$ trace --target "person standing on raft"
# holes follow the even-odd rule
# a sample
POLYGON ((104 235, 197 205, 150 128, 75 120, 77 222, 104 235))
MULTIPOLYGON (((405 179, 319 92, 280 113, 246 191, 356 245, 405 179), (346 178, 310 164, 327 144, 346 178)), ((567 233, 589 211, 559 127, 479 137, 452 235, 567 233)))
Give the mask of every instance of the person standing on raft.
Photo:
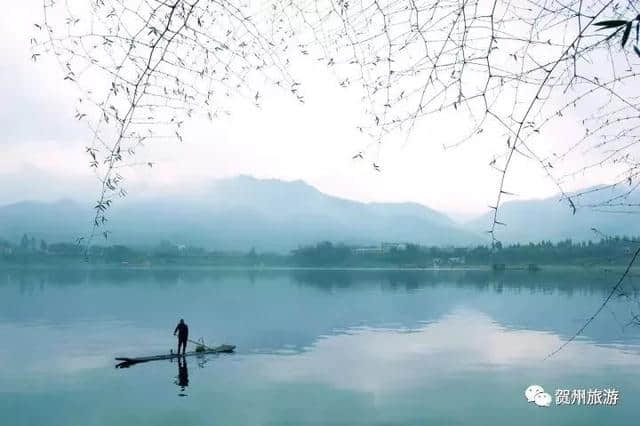
POLYGON ((175 329, 173 334, 178 336, 178 355, 180 355, 180 349, 182 346, 182 354, 184 355, 186 352, 186 348, 188 337, 189 330, 187 324, 183 321, 185 320, 181 318, 175 329))

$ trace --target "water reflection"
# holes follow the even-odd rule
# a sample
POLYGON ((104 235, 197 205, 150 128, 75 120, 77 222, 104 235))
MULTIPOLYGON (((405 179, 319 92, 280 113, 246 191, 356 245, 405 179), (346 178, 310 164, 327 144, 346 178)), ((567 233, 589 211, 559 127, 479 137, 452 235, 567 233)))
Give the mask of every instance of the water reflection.
MULTIPOLYGON (((335 390, 361 393, 382 397, 402 394, 420 389, 432 389, 452 380, 462 380, 466 377, 493 375, 510 378, 526 384, 529 376, 536 378, 550 377, 555 380, 566 375, 592 375, 605 382, 616 378, 610 372, 629 375, 640 369, 640 345, 600 345, 586 339, 578 339, 550 360, 543 359, 563 342, 563 337, 554 333, 532 330, 507 328, 486 314, 472 309, 459 309, 444 316, 436 321, 425 323, 416 328, 396 327, 392 328, 358 327, 336 330, 329 334, 316 336, 314 343, 298 351, 282 350, 241 355, 228 364, 231 358, 215 356, 198 356, 196 375, 201 380, 211 374, 202 370, 212 360, 211 371, 242 369, 234 373, 269 386, 301 386, 311 384, 335 390)), ((186 356, 176 360, 178 371, 172 383, 179 387, 178 396, 186 398, 189 385, 189 371, 186 356)), ((166 360, 144 366, 145 368, 166 366, 166 360)))
MULTIPOLYGON (((313 344, 318 336, 359 326, 417 328, 423 321, 434 322, 462 307, 484 313, 505 327, 550 332, 564 337, 571 336, 599 305, 615 274, 568 271, 543 271, 536 273, 509 271, 496 274, 486 271, 319 270, 270 270, 260 271, 193 269, 112 269, 98 270, 64 269, 20 270, 0 270, 0 326, 7 325, 9 340, 23 336, 61 346, 75 335, 65 333, 66 327, 75 328, 74 333, 86 342, 100 332, 103 339, 113 345, 111 333, 121 335, 122 351, 128 354, 165 353, 167 349, 166 330, 174 325, 166 312, 187 312, 197 335, 217 342, 232 342, 245 352, 268 351, 298 351, 313 344), (52 326, 59 338, 54 341, 32 328, 35 324, 52 326)), ((629 318, 629 304, 622 300, 612 300, 607 309, 586 331, 586 337, 600 344, 640 343, 640 328, 621 327, 629 318)), ((110 345, 107 350, 110 355, 118 349, 110 345)))
POLYGON ((339 334, 322 336, 308 350, 292 355, 264 355, 255 360, 253 373, 275 382, 286 383, 321 383, 337 389, 379 394, 396 392, 438 383, 453 377, 462 377, 471 373, 522 375, 542 371, 546 374, 553 372, 589 373, 610 368, 635 371, 640 367, 640 349, 636 346, 600 346, 586 340, 577 340, 550 360, 543 361, 544 357, 563 342, 562 338, 555 334, 530 330, 513 330, 504 327, 483 313, 462 309, 417 329, 383 329, 365 328, 346 330, 339 334))
MULTIPOLYGON (((115 354, 142 355, 167 352, 172 340, 165 331, 174 325, 167 312, 188 312, 195 334, 213 342, 229 342, 237 345, 241 353, 301 353, 318 344, 319 336, 353 334, 353 330, 422 330, 425 324, 447 324, 462 312, 474 312, 467 325, 451 331, 449 343, 455 344, 457 334, 473 329, 474 323, 485 324, 487 319, 505 330, 537 332, 561 341, 574 333, 600 303, 613 275, 567 271, 544 271, 533 273, 507 271, 499 274, 479 271, 309 270, 274 270, 260 271, 185 269, 162 270, 150 269, 130 270, 113 268, 102 270, 63 269, 23 270, 0 270, 0 339, 34 349, 20 354, 0 346, 0 365, 26 361, 28 369, 46 370, 36 353, 45 353, 66 371, 79 371, 110 364, 115 354)), ((623 329, 618 325, 629 315, 627 303, 613 299, 607 309, 586 331, 585 337, 595 344, 612 346, 640 344, 640 328, 623 329)), ((490 343, 472 340, 481 347, 490 343)))
POLYGON ((105 425, 162 424, 209 425, 213 416, 217 424, 240 425, 294 424, 298 425, 449 424, 539 425, 544 424, 637 425, 637 403, 640 398, 640 329, 630 327, 623 333, 611 316, 626 317, 628 305, 615 299, 582 336, 549 361, 541 360, 573 333, 601 302, 613 275, 544 271, 534 274, 507 271, 501 274, 477 271, 226 271, 176 270, 0 270, 0 340, 12 345, 0 345, 0 410, 6 423, 17 426, 82 424, 105 425), (620 386, 623 404, 611 410, 537 410, 523 400, 523 390, 534 382, 549 387, 620 386), (114 357, 168 353, 175 342, 172 333, 175 311, 188 314, 192 334, 214 344, 226 342, 238 345, 238 355, 154 361, 125 371, 113 369, 114 357))
POLYGON ((189 396, 185 392, 187 387, 189 386, 189 375, 187 361, 186 357, 179 357, 178 360, 178 374, 174 383, 180 387, 180 391, 177 395, 182 397, 189 396))
MULTIPOLYGON (((156 288, 168 288, 186 284, 221 282, 243 282, 252 285, 284 279, 299 284, 329 291, 367 285, 376 284, 390 290, 409 291, 446 284, 479 289, 490 289, 499 292, 509 288, 527 289, 533 291, 558 290, 569 293, 576 291, 599 291, 619 278, 619 272, 594 269, 555 269, 533 272, 510 270, 497 272, 480 270, 436 270, 355 269, 333 270, 311 269, 268 269, 262 270, 183 268, 170 269, 156 268, 120 268, 116 267, 100 269, 72 268, 28 269, 0 268, 0 287, 18 284, 21 294, 32 294, 36 291, 43 291, 46 286, 69 287, 85 285, 119 287, 151 285, 156 288)), ((627 289, 637 295, 639 289, 632 286, 627 289)))

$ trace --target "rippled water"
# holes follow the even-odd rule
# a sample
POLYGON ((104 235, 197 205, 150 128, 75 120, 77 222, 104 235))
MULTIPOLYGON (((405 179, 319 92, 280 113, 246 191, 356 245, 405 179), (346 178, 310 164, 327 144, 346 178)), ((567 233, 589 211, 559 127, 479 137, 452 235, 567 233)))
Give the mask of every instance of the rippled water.
POLYGON ((421 425, 503 425, 524 424, 637 425, 640 417, 640 329, 626 326, 632 306, 625 300, 615 299, 582 336, 548 361, 542 359, 570 336, 599 305, 616 276, 570 273, 514 273, 394 271, 286 271, 134 270, 13 270, 0 270, 0 417, 6 425, 421 425), (180 316, 189 323, 192 338, 202 337, 208 342, 237 344, 236 354, 188 358, 185 364, 163 360, 116 370, 114 357, 165 353, 176 346, 172 331, 180 316), (525 401, 524 389, 537 383, 553 396, 556 389, 616 388, 621 398, 616 406, 555 406, 543 409, 525 401))

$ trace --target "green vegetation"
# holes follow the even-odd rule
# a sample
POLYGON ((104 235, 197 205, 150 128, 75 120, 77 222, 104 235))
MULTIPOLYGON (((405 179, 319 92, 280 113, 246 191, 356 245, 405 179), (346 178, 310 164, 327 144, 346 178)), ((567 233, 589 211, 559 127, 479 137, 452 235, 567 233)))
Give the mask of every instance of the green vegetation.
POLYGON ((540 269, 540 265, 560 265, 593 266, 616 265, 628 262, 629 257, 640 244, 640 238, 614 237, 604 238, 599 241, 575 242, 567 240, 556 243, 545 241, 539 243, 504 245, 498 243, 494 249, 488 246, 464 247, 427 247, 414 244, 383 244, 377 247, 362 247, 356 248, 333 244, 326 242, 292 251, 291 259, 296 265, 307 266, 351 266, 442 267, 488 266, 498 271, 510 267, 518 266, 533 271, 540 269))
POLYGON ((176 244, 166 241, 152 248, 134 248, 122 245, 91 246, 85 259, 84 247, 71 243, 48 243, 25 234, 16 245, 0 238, 0 262, 6 264, 56 263, 61 261, 76 262, 83 259, 92 264, 112 264, 138 266, 169 265, 233 266, 240 267, 283 267, 287 266, 306 267, 347 267, 458 268, 483 266, 498 271, 515 267, 536 271, 543 265, 603 266, 624 264, 640 243, 640 238, 616 237, 604 238, 599 241, 575 242, 568 240, 555 243, 548 241, 526 244, 517 244, 502 246, 499 242, 493 250, 488 246, 464 247, 429 247, 406 243, 382 243, 377 246, 362 247, 324 242, 298 248, 288 254, 258 253, 253 248, 248 252, 228 252, 207 250, 203 248, 176 244))

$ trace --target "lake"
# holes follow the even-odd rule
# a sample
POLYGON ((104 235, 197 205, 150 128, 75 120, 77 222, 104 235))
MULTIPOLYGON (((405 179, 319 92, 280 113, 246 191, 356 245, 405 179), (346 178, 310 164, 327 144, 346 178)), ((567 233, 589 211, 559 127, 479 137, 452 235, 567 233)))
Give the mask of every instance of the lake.
POLYGON ((330 270, 297 270, 115 269, 91 270, 61 269, 0 269, 0 414, 3 425, 32 425, 426 425, 637 425, 640 414, 640 328, 627 325, 632 304, 616 297, 579 338, 550 359, 543 359, 574 333, 596 309, 617 277, 617 273, 440 271, 330 270), (203 337, 208 344, 227 343, 237 345, 236 353, 186 358, 186 362, 158 361, 116 370, 114 357, 160 354, 175 348, 174 327, 181 316, 190 325, 190 339, 203 337), (614 390, 620 395, 616 405, 556 404, 557 389, 614 390), (554 398, 550 407, 539 407, 525 399, 524 390, 537 383, 554 398))

